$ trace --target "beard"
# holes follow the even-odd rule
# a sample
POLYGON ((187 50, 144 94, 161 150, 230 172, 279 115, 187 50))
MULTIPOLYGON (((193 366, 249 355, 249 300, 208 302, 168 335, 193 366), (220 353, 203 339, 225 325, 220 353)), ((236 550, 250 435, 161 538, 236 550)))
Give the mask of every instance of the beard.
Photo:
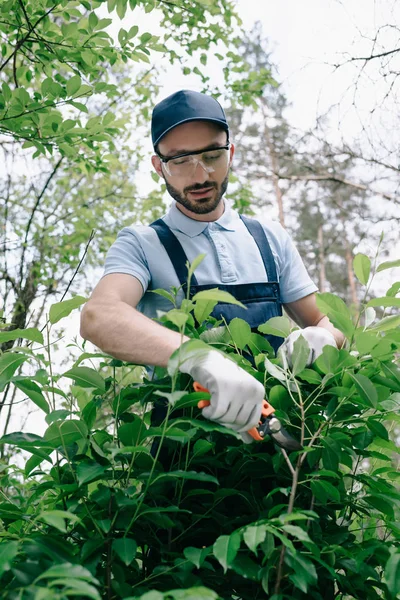
POLYGON ((188 210, 196 214, 208 214, 215 210, 219 204, 228 187, 229 172, 219 187, 216 182, 207 182, 204 184, 198 184, 184 188, 182 192, 181 192, 174 187, 165 179, 166 188, 168 192, 175 201, 183 206, 188 210), (200 202, 192 201, 188 198, 187 194, 192 191, 197 191, 206 187, 215 189, 216 193, 214 197, 200 202))

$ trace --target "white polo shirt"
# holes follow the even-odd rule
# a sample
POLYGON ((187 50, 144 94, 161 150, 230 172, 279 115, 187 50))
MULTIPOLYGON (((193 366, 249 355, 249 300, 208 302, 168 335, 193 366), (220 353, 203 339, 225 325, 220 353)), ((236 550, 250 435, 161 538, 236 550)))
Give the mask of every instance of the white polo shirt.
MULTIPOLYGON (((256 243, 238 214, 225 201, 225 210, 220 219, 211 223, 193 220, 182 213, 174 201, 163 219, 178 239, 190 263, 200 254, 207 254, 205 258, 196 270, 195 274, 199 285, 239 284, 256 283, 268 281, 263 262, 256 243)), ((148 226, 132 225, 121 230, 116 240, 109 250, 106 259, 104 276, 113 273, 129 274, 139 280, 145 292, 137 308, 150 318, 157 317, 157 311, 169 311, 173 305, 165 298, 150 291, 159 288, 169 291, 172 286, 179 287, 180 283, 171 262, 154 229, 148 226)), ((279 223, 271 221, 262 224, 274 256, 279 283, 282 304, 291 303, 318 290, 310 278, 298 252, 286 231, 279 223)), ((178 299, 179 304, 184 296, 183 292, 179 292, 178 299)))

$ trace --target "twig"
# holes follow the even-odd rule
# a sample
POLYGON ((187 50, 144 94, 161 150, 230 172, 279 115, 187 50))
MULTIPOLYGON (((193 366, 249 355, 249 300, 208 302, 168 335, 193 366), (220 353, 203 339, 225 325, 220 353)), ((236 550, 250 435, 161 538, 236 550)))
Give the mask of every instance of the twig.
POLYGON ((22 252, 20 266, 20 282, 23 278, 24 261, 27 243, 28 238, 31 226, 37 209, 39 205, 42 198, 56 173, 64 157, 61 157, 52 171, 47 180, 39 195, 33 208, 25 231, 25 235, 24 239, 22 252))
POLYGON ((32 31, 37 27, 42 20, 48 16, 51 12, 57 8, 57 5, 52 6, 47 12, 42 15, 29 30, 27 34, 18 42, 13 52, 9 56, 3 63, 0 67, 0 72, 2 71, 18 51, 20 47, 24 44, 27 39, 32 31))

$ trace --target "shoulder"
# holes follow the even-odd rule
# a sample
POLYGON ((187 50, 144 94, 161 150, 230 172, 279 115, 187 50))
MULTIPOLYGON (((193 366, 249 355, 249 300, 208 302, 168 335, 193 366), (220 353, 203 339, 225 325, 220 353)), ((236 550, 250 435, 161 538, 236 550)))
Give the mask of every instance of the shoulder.
POLYGON ((281 263, 285 256, 291 243, 291 239, 289 235, 279 222, 266 217, 261 216, 251 217, 262 226, 278 266, 281 266, 281 263))

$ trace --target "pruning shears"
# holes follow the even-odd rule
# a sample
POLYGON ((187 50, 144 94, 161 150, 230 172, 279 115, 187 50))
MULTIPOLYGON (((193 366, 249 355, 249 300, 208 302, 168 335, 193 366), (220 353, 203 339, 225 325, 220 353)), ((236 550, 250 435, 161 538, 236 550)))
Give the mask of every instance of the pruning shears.
MULTIPOLYGON (((276 445, 288 451, 302 450, 302 445, 286 431, 278 418, 274 416, 275 408, 264 398, 259 425, 252 428, 248 432, 253 439, 257 441, 263 441, 268 434, 276 445)), ((197 382, 194 382, 193 387, 196 392, 210 393, 209 390, 197 382)), ((210 400, 200 400, 198 403, 198 408, 202 409, 210 404, 210 400)))

